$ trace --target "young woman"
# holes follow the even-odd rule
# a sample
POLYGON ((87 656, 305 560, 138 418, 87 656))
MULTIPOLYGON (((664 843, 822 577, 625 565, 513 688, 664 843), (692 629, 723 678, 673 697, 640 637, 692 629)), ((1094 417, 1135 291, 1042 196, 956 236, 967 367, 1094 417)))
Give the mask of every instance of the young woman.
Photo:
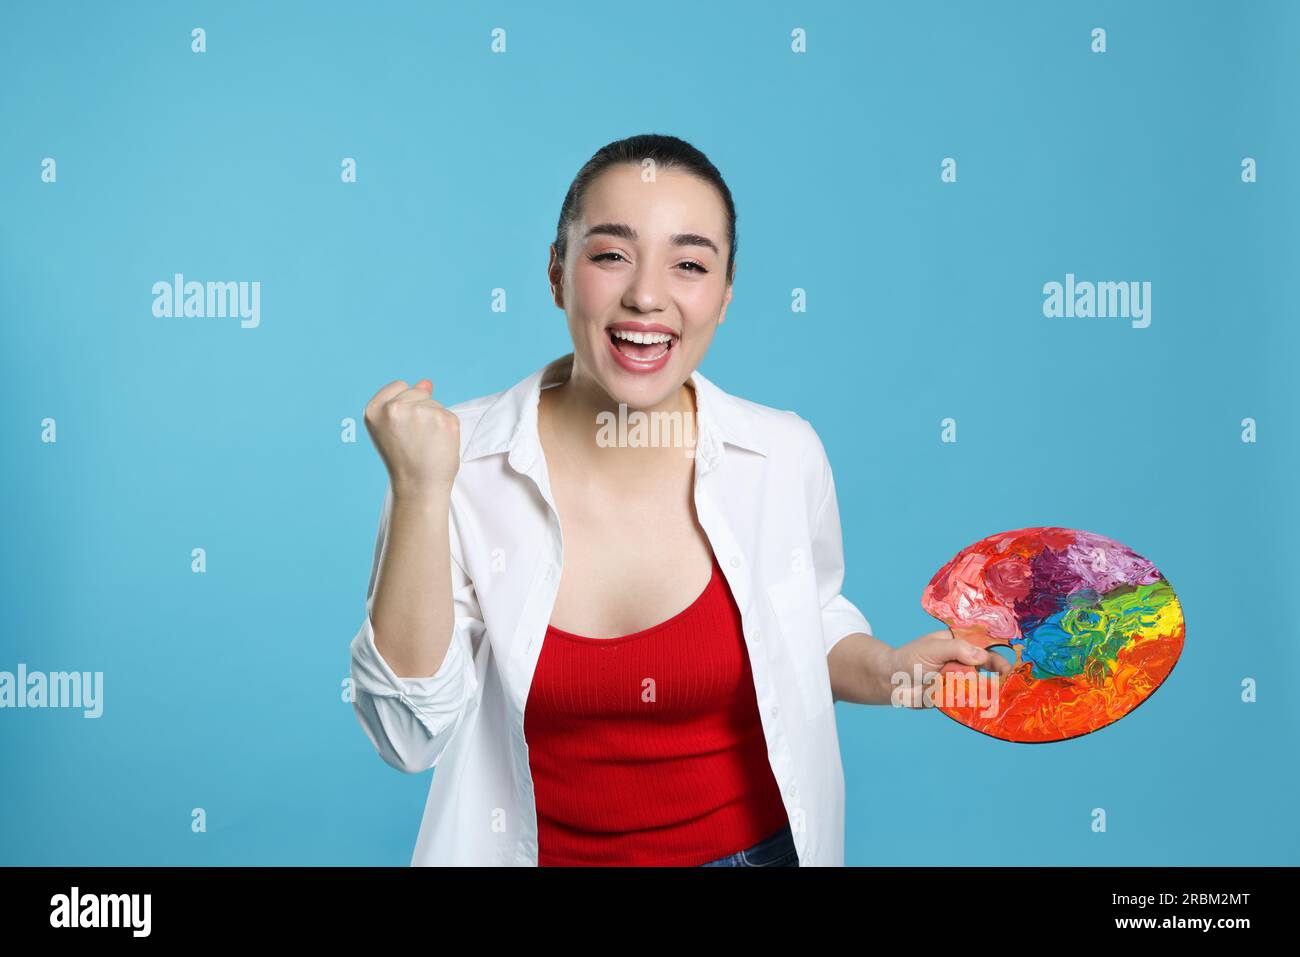
POLYGON ((895 649, 876 639, 861 612, 841 593, 844 561, 834 483, 821 441, 802 417, 727 394, 697 371, 731 301, 737 250, 731 191, 708 158, 678 138, 644 134, 605 146, 582 168, 566 195, 547 269, 554 299, 566 317, 574 349, 505 391, 445 408, 433 398, 430 381, 388 383, 369 401, 364 419, 389 475, 372 565, 366 618, 351 645, 355 708, 366 733, 386 763, 413 774, 437 766, 412 864, 603 865, 842 865, 845 791, 832 701, 925 706, 922 687, 896 693, 894 675, 983 665, 1005 672, 1006 661, 943 630, 895 649))

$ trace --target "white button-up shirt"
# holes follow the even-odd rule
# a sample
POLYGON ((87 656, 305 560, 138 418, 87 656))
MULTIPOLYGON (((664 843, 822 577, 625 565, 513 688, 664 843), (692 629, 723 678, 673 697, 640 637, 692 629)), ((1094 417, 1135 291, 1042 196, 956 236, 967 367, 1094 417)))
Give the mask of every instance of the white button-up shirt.
MULTIPOLYGON (((429 678, 399 678, 375 647, 370 613, 393 500, 390 485, 383 502, 366 604, 366 617, 351 644, 354 707, 365 732, 385 763, 411 774, 436 768, 411 864, 416 865, 538 865, 538 824, 524 725, 525 706, 558 589, 564 558, 558 513, 552 495, 537 426, 539 390, 568 380, 572 352, 504 391, 449 407, 460 418, 461 462, 451 495, 450 534, 455 622, 453 639, 438 671, 429 678)), ((844 854, 844 783, 827 661, 831 646, 849 633, 872 633, 866 617, 842 595, 843 551, 835 488, 823 445, 810 424, 798 415, 729 395, 696 371, 690 377, 696 395, 694 497, 697 515, 740 610, 770 766, 786 806, 801 866, 841 866, 844 854)))

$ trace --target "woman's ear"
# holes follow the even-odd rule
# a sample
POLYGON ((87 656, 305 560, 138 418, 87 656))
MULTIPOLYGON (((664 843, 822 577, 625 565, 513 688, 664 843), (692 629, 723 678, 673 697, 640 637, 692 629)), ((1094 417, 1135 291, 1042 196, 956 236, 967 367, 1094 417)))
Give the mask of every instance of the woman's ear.
POLYGON ((721 310, 719 315, 718 322, 719 327, 725 320, 726 310, 732 298, 733 292, 733 285, 729 283, 725 292, 721 310))
POLYGON ((548 279, 550 285, 552 297, 557 307, 564 310, 563 295, 563 267, 557 257, 555 245, 553 242, 550 246, 550 256, 547 269, 548 279))

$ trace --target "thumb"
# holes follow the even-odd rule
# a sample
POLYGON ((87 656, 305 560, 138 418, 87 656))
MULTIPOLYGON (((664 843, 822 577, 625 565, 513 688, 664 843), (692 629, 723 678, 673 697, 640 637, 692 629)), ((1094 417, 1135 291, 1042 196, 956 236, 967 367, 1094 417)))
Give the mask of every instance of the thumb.
MULTIPOLYGON (((985 664, 989 657, 989 652, 962 639, 952 639, 948 648, 944 649, 944 659, 949 662, 958 662, 965 665, 976 666, 985 664)), ((950 672, 963 671, 964 669, 957 668, 950 666, 945 666, 941 671, 950 672)))

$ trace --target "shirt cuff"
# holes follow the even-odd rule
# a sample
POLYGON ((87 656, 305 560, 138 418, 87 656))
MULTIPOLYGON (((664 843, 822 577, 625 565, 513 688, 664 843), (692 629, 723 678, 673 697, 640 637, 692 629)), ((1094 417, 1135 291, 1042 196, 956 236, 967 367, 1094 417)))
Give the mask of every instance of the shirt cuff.
POLYGON ((425 677, 398 677, 374 644, 373 624, 368 614, 351 646, 352 670, 356 691, 380 697, 397 697, 410 707, 430 734, 437 735, 454 724, 465 702, 476 691, 476 680, 466 648, 467 642, 458 625, 442 662, 434 675, 425 677))
POLYGON ((869 621, 846 597, 841 594, 835 597, 822 611, 822 618, 825 647, 827 654, 843 638, 851 634, 859 633, 873 635, 869 621))

